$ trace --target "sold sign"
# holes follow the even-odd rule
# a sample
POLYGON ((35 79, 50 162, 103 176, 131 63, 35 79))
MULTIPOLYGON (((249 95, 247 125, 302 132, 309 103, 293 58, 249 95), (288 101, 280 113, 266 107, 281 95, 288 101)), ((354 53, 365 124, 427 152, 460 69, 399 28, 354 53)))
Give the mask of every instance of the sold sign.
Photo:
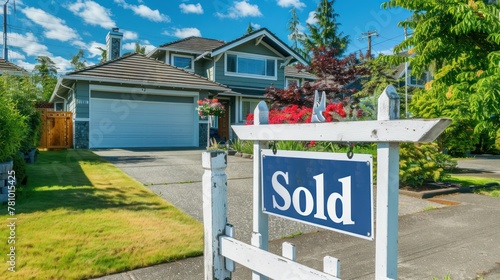
POLYGON ((373 207, 372 184, 372 156, 355 154, 352 159, 348 159, 346 154, 307 152, 279 151, 275 155, 269 150, 262 150, 262 159, 263 212, 270 214, 306 223, 344 233, 366 239, 373 240, 373 207))

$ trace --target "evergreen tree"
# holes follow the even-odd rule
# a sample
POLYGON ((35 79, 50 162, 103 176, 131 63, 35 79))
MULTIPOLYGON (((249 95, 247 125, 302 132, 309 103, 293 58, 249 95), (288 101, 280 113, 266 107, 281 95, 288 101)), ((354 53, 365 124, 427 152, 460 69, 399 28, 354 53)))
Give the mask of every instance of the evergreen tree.
POLYGON ((145 46, 141 46, 139 42, 136 42, 135 45, 135 53, 144 54, 145 54, 146 48, 145 46))
POLYGON ((341 32, 338 34, 338 26, 341 25, 336 22, 337 13, 336 15, 333 5, 334 7, 334 0, 321 0, 318 5, 315 11, 315 17, 317 20, 317 24, 306 24, 310 32, 302 42, 305 53, 310 54, 313 48, 326 47, 336 49, 336 55, 340 57, 345 51, 349 42, 349 37, 341 32))
POLYGON ((246 34, 249 34, 255 31, 251 23, 252 22, 250 22, 247 27, 246 32, 246 34))
POLYGON ((302 53, 302 49, 299 47, 299 43, 304 39, 304 34, 299 29, 300 22, 296 12, 296 8, 292 8, 290 11, 292 15, 288 22, 287 27, 287 28, 290 32, 288 37, 292 42, 292 49, 300 53, 302 53))
POLYGON ((107 61, 107 50, 103 48, 99 47, 96 48, 101 51, 101 58, 99 63, 103 63, 107 61))

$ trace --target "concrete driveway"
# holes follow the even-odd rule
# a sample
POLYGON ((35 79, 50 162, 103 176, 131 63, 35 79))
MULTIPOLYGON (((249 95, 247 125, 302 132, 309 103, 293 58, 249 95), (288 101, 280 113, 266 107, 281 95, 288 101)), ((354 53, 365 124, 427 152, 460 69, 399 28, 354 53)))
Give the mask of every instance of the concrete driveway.
MULTIPOLYGON (((450 272, 453 279, 476 279, 477 275, 483 274, 484 279, 500 279, 500 251, 497 246, 500 242, 500 223, 498 217, 500 210, 498 199, 471 194, 459 194, 441 198, 459 204, 438 210, 423 211, 444 205, 400 195, 399 204, 399 253, 398 263, 399 279, 431 279, 435 277, 441 278, 450 272)), ((120 150, 100 150, 94 152, 105 158, 156 193, 198 220, 202 221, 202 206, 201 179, 203 172, 201 165, 201 150, 179 151, 158 150, 154 151, 140 150, 120 150)), ((328 231, 270 216, 270 241, 269 251, 279 254, 282 240, 296 244, 298 261, 317 269, 321 269, 322 258, 327 254, 341 259, 341 271, 342 279, 374 279, 374 243, 334 232, 328 231), (280 237, 299 232, 306 234, 289 239, 278 240, 280 237)), ((246 242, 250 242, 252 198, 252 160, 229 156, 227 169, 228 181, 228 200, 229 222, 235 226, 236 238, 246 242)), ((203 279, 203 256, 170 263, 163 264, 99 278, 103 280, 144 279, 203 279)), ((251 279, 250 271, 238 265, 237 272, 233 274, 233 279, 251 279)), ((493 171, 500 164, 500 157, 493 162, 485 161, 485 170, 493 171)), ((472 161, 466 164, 476 164, 472 161)))

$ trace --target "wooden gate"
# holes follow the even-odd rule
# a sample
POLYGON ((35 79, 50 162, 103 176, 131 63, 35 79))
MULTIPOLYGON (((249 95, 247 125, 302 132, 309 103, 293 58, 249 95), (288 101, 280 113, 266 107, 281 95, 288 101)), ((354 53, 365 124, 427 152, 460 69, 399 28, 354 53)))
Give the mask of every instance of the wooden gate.
POLYGON ((43 110, 42 115, 42 135, 39 149, 60 149, 71 148, 73 145, 73 131, 72 112, 58 111, 53 111, 43 110))

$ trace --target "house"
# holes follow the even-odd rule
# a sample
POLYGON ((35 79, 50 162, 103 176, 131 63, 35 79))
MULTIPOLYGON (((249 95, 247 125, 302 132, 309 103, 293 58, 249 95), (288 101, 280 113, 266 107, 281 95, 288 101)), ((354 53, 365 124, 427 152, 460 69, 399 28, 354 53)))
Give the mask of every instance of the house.
POLYGON ((117 28, 107 35, 107 48, 110 60, 106 62, 63 75, 59 79, 50 100, 55 103, 62 103, 65 110, 73 112, 74 148, 121 148, 144 147, 197 147, 205 145, 208 126, 200 120, 196 111, 197 100, 205 96, 213 96, 229 92, 229 88, 195 74, 164 63, 141 54, 133 54, 120 57, 121 34, 117 28))
POLYGON ((217 127, 219 136, 225 140, 234 138, 229 125, 244 122, 247 114, 253 112, 258 102, 264 99, 265 89, 269 87, 284 88, 293 80, 301 81, 305 78, 292 71, 286 71, 288 65, 296 62, 308 64, 303 58, 266 28, 262 28, 229 42, 213 39, 197 37, 190 37, 161 45, 148 54, 148 57, 156 59, 166 64, 178 67, 204 77, 211 81, 226 85, 232 90, 217 94, 218 99, 224 104, 227 112, 224 116, 217 119, 213 125, 217 127))
POLYGON ((306 82, 311 82, 311 83, 315 82, 318 78, 318 77, 310 73, 302 71, 300 71, 293 66, 285 66, 285 89, 293 84, 294 84, 299 87, 303 85, 306 82))
POLYGON ((24 69, 4 59, 1 59, 0 57, 0 75, 3 75, 3 73, 8 73, 12 75, 28 74, 28 72, 24 69))

